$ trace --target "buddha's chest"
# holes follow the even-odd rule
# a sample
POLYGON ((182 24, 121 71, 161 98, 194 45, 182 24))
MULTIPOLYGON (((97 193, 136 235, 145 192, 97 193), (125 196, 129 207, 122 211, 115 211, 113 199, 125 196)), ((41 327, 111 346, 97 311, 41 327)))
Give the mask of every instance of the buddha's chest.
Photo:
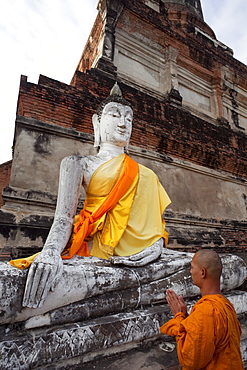
POLYGON ((103 157, 93 156, 91 157, 85 157, 84 161, 83 162, 83 180, 82 184, 85 190, 86 192, 89 184, 93 175, 98 168, 105 163, 111 159, 113 157, 103 157))

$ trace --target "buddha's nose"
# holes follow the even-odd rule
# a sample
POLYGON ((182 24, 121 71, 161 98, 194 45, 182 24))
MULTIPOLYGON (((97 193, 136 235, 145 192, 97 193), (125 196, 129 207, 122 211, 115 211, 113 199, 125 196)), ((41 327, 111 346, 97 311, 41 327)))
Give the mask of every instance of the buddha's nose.
POLYGON ((121 117, 119 122, 118 127, 122 128, 126 128, 126 126, 125 122, 124 117, 121 117))
POLYGON ((120 123, 118 126, 121 128, 126 128, 126 127, 125 123, 120 123))

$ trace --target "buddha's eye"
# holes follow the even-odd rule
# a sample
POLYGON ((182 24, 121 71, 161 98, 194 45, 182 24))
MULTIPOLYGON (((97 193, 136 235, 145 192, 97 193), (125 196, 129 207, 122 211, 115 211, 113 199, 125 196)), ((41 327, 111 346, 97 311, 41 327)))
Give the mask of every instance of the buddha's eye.
POLYGON ((115 110, 111 110, 108 112, 108 116, 109 115, 113 117, 120 117, 120 112, 115 110))
POLYGON ((132 116, 128 114, 128 115, 125 116, 125 121, 126 121, 131 124, 132 122, 132 116))

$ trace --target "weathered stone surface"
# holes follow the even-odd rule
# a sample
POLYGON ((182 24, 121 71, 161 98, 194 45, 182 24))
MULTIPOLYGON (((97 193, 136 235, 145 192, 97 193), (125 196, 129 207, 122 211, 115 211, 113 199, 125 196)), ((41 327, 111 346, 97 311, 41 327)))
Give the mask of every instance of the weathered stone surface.
MULTIPOLYGON (((83 365, 83 370, 100 370, 104 369, 111 370, 124 370, 128 368, 138 370, 178 370, 179 366, 176 350, 175 338, 164 336, 157 338, 155 338, 133 343, 130 345, 124 345, 119 348, 114 348, 108 351, 106 350, 100 351, 96 354, 94 353, 75 358, 69 361, 57 363, 52 366, 42 368, 42 370, 46 369, 51 370, 68 370, 72 368, 75 370, 81 370, 83 365)), ((242 323, 243 332, 241 338, 241 350, 244 363, 244 368, 247 369, 246 355, 247 335, 247 327, 242 323)))
MULTIPOLYGON (((1 357, 0 370, 13 369, 34 369, 38 368, 45 369, 69 369, 69 366, 78 365, 78 358, 81 364, 94 358, 101 357, 114 353, 114 347, 116 352, 126 350, 125 344, 132 343, 132 348, 135 348, 137 342, 150 338, 154 339, 160 336, 159 327, 171 317, 168 306, 164 305, 151 308, 107 316, 84 322, 80 320, 73 324, 64 324, 41 328, 35 328, 26 329, 20 325, 14 326, 1 326, 0 359, 1 357), (106 352, 110 347, 112 352, 106 352)), ((230 292, 225 295, 235 306, 237 313, 241 313, 241 310, 247 310, 247 292, 230 292), (240 308, 239 303, 241 299, 245 306, 240 308)), ((243 358, 245 358, 246 338, 246 334, 242 339, 241 350, 242 348, 243 358)), ((119 369, 124 369, 119 363, 119 369)), ((174 351, 175 360, 176 362, 176 356, 174 351)), ((192 301, 189 306, 193 305, 192 301)))
MULTIPOLYGON (((80 319, 106 314, 120 310, 120 304, 124 308, 135 308, 145 305, 149 305, 158 301, 165 300, 165 289, 169 287, 185 297, 197 296, 200 290, 192 284, 189 271, 192 254, 172 251, 166 249, 160 258, 147 266, 134 268, 122 267, 112 267, 111 262, 92 258, 83 258, 77 257, 64 264, 64 273, 54 292, 49 292, 43 307, 35 309, 22 308, 22 300, 26 275, 26 271, 19 270, 5 263, 0 264, 0 285, 1 296, 0 300, 1 314, 0 323, 10 323, 19 322, 34 316, 37 317, 27 323, 27 327, 49 325, 56 322, 60 322, 63 313, 63 323, 68 312, 67 323, 73 318, 73 306, 60 311, 54 311, 44 316, 38 317, 56 308, 84 300, 78 305, 82 307, 80 319), (116 306, 113 301, 118 296, 116 306), (112 296, 107 292, 115 292, 112 296)), ((222 258, 224 268, 222 276, 222 291, 229 291, 241 285, 245 279, 247 274, 245 262, 240 257, 224 254, 222 258)))
POLYGON ((84 324, 80 323, 46 330, 27 331, 23 336, 14 332, 5 335, 0 345, 1 369, 23 369, 36 368, 43 365, 51 364, 55 362, 79 356, 90 351, 95 351, 113 346, 117 346, 121 344, 139 340, 157 335, 159 332, 159 327, 167 318, 164 308, 152 308, 148 312, 142 311, 138 311, 133 313, 129 313, 110 316, 95 320, 84 324))

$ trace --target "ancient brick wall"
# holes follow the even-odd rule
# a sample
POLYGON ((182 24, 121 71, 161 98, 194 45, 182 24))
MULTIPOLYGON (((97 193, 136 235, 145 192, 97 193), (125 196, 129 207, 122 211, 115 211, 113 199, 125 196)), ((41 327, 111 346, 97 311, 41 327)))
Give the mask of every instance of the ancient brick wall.
MULTIPOLYGON (((195 116, 183 109, 170 106, 168 102, 160 100, 126 85, 122 84, 125 97, 134 104, 135 118, 131 140, 131 144, 156 151, 163 155, 172 155, 178 158, 185 159, 207 167, 229 172, 236 176, 246 176, 247 170, 247 139, 244 133, 236 132, 224 126, 212 124, 195 116)), ((91 118, 102 98, 107 96, 115 80, 106 77, 100 72, 95 71, 85 74, 77 72, 74 80, 75 86, 67 86, 57 81, 43 77, 42 76, 38 85, 32 84, 23 79, 20 88, 18 115, 32 118, 64 127, 68 127, 89 133, 93 133, 91 118)))
POLYGON ((127 9, 122 13, 117 24, 117 28, 125 31, 130 34, 141 34, 143 39, 147 39, 150 45, 159 45, 160 51, 164 51, 167 47, 171 45, 175 47, 179 50, 178 64, 186 68, 187 70, 197 74, 198 76, 211 82, 217 82, 219 77, 220 65, 227 65, 235 76, 235 83, 243 88, 247 89, 246 72, 246 66, 239 61, 233 58, 231 49, 213 39, 214 32, 204 23, 203 24, 207 31, 210 37, 206 37, 201 33, 195 33, 195 19, 190 20, 186 19, 186 26, 182 26, 179 22, 173 23, 170 22, 168 16, 164 11, 159 13, 154 11, 143 4, 142 6, 138 5, 131 1, 127 1, 127 9), (188 28, 191 23, 191 30, 188 28))
POLYGON ((83 124, 85 131, 90 130, 85 119, 87 107, 84 107, 87 100, 85 95, 73 88, 57 81, 51 80, 44 78, 41 77, 38 85, 28 82, 26 77, 22 76, 20 87, 18 104, 17 115, 37 119, 41 121, 64 127, 72 127, 76 129, 83 124))
POLYGON ((97 17, 94 24, 85 47, 78 65, 77 70, 84 72, 92 67, 92 65, 96 58, 97 54, 99 54, 100 42, 102 35, 103 26, 103 22, 102 17, 100 13, 98 13, 97 17))
POLYGON ((0 165, 0 208, 4 203, 2 197, 2 190, 9 184, 11 171, 12 164, 12 160, 9 161, 4 163, 0 165))
MULTIPOLYGON (((0 165, 0 206, 1 208, 4 204, 4 202, 2 198, 2 192, 5 187, 8 186, 10 179, 11 170, 12 164, 12 160, 9 161, 4 163, 0 165)), ((8 260, 10 252, 8 248, 7 250, 3 247, 5 246, 1 246, 0 249, 0 260, 8 260)), ((6 237, 7 233, 6 235, 6 230, 4 227, 2 231, 6 237)))

